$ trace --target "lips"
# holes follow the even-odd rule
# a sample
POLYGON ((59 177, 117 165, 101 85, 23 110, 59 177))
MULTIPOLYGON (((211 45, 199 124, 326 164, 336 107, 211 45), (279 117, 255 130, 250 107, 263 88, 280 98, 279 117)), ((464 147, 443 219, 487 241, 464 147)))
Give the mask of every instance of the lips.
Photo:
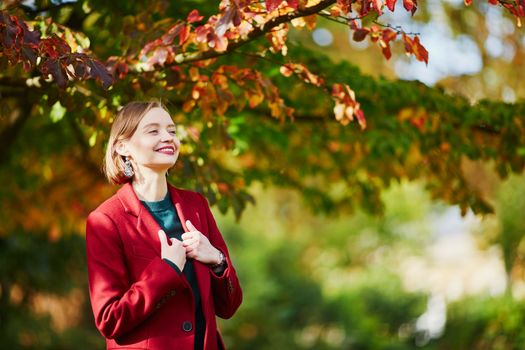
POLYGON ((175 153, 175 148, 172 146, 166 146, 159 148, 155 150, 157 152, 172 155, 175 153))

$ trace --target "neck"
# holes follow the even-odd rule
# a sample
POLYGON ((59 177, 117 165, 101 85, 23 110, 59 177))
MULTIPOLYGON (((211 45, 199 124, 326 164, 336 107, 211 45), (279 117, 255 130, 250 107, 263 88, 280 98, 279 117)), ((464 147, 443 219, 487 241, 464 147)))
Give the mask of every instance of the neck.
POLYGON ((136 172, 132 184, 133 188, 139 200, 146 201, 159 201, 165 198, 167 191, 167 182, 165 174, 165 171, 161 172, 156 172, 150 169, 139 169, 142 171, 136 172))

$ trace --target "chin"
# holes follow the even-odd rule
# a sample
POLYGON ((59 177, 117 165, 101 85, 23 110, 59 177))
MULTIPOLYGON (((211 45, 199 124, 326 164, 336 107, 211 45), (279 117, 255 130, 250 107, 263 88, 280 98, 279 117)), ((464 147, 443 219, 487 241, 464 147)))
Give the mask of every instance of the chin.
POLYGON ((146 165, 147 167, 156 171, 157 172, 163 172, 167 171, 175 165, 176 161, 171 161, 173 162, 159 162, 151 163, 146 165))

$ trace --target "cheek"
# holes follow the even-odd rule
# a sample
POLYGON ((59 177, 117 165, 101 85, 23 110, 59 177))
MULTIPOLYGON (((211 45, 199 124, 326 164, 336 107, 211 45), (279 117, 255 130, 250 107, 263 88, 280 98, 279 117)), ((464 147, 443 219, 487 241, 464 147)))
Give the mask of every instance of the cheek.
POLYGON ((137 159, 140 159, 144 157, 148 157, 148 156, 152 151, 153 147, 154 146, 144 140, 139 141, 135 142, 131 145, 130 150, 132 152, 132 156, 137 159))

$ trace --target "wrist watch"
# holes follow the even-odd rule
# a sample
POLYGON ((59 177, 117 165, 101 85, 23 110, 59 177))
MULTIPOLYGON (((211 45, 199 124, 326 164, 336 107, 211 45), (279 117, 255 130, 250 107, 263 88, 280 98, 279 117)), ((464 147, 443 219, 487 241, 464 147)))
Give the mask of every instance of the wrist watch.
POLYGON ((212 267, 210 268, 215 269, 221 267, 225 264, 226 260, 225 256, 224 255, 220 250, 219 252, 219 262, 210 266, 212 267))

